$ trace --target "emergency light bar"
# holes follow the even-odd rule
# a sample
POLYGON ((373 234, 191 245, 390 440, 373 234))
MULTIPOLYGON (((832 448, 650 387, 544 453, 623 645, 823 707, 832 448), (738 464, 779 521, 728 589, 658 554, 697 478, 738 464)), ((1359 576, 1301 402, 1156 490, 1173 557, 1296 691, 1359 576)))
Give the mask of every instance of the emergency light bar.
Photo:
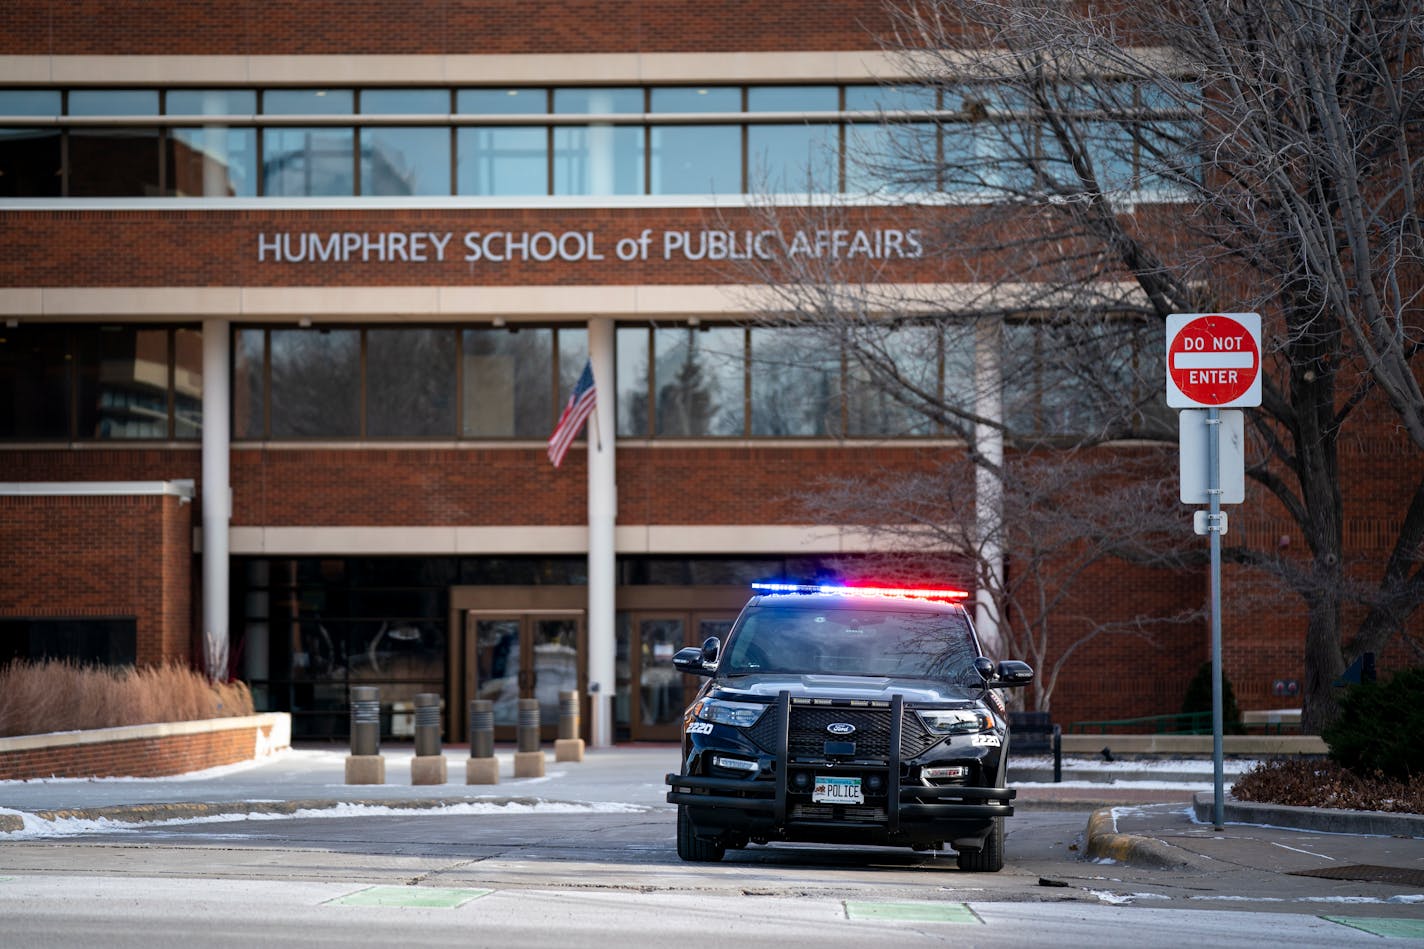
POLYGON ((754 590, 769 593, 786 593, 846 596, 872 596, 888 598, 913 598, 958 600, 968 598, 968 591, 948 589, 889 588, 883 587, 812 584, 804 584, 785 582, 755 581, 751 585, 754 590))

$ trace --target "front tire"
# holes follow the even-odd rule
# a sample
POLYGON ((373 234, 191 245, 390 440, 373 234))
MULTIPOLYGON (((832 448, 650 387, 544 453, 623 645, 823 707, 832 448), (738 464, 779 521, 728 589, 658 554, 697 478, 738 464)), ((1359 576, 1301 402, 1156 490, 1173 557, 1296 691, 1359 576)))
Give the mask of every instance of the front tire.
POLYGON ((957 864, 960 870, 972 872, 998 872, 1002 869, 1004 861, 1005 817, 1000 816, 993 818, 993 827, 986 836, 982 848, 975 851, 967 850, 957 852, 957 864))
POLYGON ((679 804, 677 822, 677 853, 682 860, 688 862, 717 862, 722 860, 725 854, 725 848, 721 845, 695 836, 691 822, 686 813, 686 807, 679 804))

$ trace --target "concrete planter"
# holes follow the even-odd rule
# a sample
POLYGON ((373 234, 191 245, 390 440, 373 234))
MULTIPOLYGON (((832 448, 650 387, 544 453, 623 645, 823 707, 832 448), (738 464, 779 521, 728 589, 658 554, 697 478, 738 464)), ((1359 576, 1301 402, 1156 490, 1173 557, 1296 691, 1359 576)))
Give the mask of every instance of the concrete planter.
POLYGON ((187 722, 166 723, 0 738, 0 780, 58 777, 160 777, 257 759, 290 747, 291 725, 289 713, 264 713, 258 715, 187 722))

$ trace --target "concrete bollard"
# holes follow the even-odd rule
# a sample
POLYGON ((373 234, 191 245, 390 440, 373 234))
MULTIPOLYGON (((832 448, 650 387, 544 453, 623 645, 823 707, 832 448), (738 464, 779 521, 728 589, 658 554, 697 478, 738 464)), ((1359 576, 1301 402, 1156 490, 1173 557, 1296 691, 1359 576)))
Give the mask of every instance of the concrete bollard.
POLYGON ((555 742, 555 762, 582 762, 586 745, 579 735, 580 725, 580 694, 576 691, 560 691, 560 715, 558 729, 558 737, 555 742))
POLYGON ((482 785, 497 784, 499 776, 498 762, 494 755, 493 718, 493 702, 489 700, 472 700, 469 704, 469 727, 470 755, 466 769, 466 785, 482 785))
POLYGON ((350 689, 350 729, 351 751, 345 762, 345 783, 356 785, 381 784, 385 782, 385 759, 379 752, 380 722, 379 688, 367 686, 357 686, 350 689))
POLYGON ((519 699, 518 706, 517 749, 514 758, 514 774, 515 778, 534 777, 542 777, 545 773, 545 758, 543 752, 539 750, 540 738, 540 713, 539 704, 536 699, 519 699))
POLYGON ((441 696, 435 693, 418 693, 414 699, 415 723, 415 754, 411 762, 411 781, 413 785, 433 785, 447 783, 447 763, 441 751, 440 724, 441 696))

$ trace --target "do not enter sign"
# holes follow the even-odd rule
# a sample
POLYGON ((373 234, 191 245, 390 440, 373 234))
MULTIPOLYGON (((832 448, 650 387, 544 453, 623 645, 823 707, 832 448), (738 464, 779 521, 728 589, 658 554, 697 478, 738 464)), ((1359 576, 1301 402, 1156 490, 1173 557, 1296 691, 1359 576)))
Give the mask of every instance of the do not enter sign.
POLYGON ((1218 408, 1259 406, 1261 401, 1261 369, 1260 316, 1254 313, 1229 314, 1172 314, 1166 321, 1167 359, 1167 404, 1173 408, 1218 408))

